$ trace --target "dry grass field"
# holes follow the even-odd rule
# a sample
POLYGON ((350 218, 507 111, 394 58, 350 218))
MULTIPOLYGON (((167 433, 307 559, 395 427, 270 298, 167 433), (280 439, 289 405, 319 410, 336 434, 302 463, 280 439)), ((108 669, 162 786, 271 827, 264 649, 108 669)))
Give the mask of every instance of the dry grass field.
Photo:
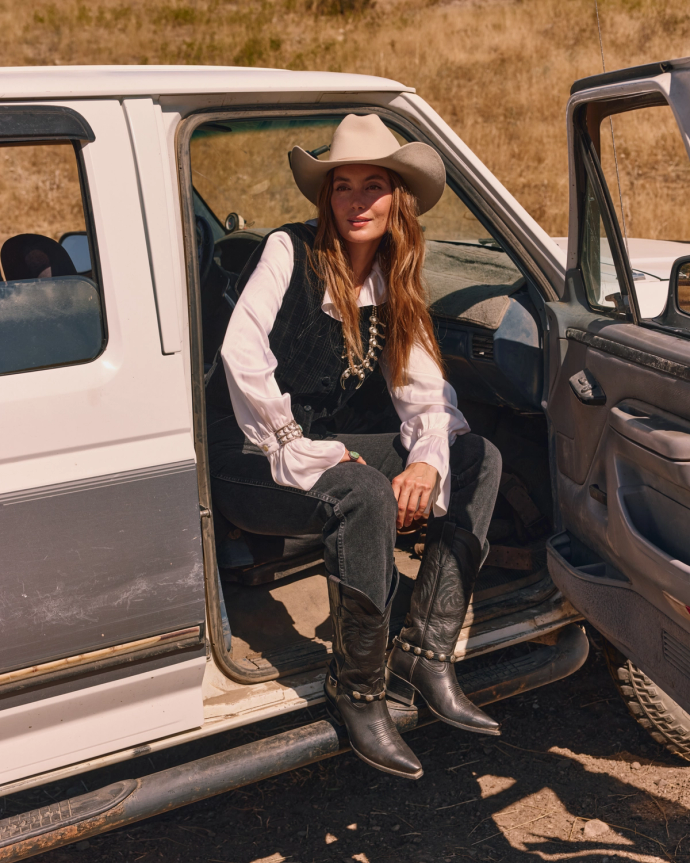
MULTIPOLYGON (((572 80, 602 71, 594 0, 335 0, 96 0, 90 1, 0 0, 1 61, 4 66, 54 64, 223 64, 359 72, 392 77, 418 89, 552 235, 563 235, 567 228, 567 163, 564 110, 572 80)), ((652 119, 633 122, 618 142, 624 192, 641 194, 638 211, 629 213, 629 234, 688 240, 683 214, 688 176, 680 139, 672 126, 652 119), (665 194, 660 195, 650 185, 663 178, 665 194)), ((687 0, 600 0, 601 25, 607 70, 690 54, 690 13, 687 0)))

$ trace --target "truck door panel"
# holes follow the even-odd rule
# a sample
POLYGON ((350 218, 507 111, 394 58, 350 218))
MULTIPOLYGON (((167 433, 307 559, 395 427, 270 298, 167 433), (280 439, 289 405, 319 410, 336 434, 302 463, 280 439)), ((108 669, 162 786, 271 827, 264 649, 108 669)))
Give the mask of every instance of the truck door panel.
MULTIPOLYGON (((618 201, 613 207, 614 189, 598 193, 591 173, 605 181, 596 155, 587 167, 588 147, 581 144, 584 136, 599 143, 600 128, 590 124, 608 117, 604 94, 596 93, 596 112, 587 105, 587 93, 573 99, 569 110, 573 194, 567 287, 564 302, 549 304, 550 331, 560 347, 549 354, 558 369, 553 371, 548 407, 552 430, 552 448, 563 531, 550 542, 549 567, 555 581, 577 607, 597 628, 687 710, 690 704, 690 332, 671 332, 644 317, 645 309, 664 305, 648 286, 641 305, 635 293, 635 280, 648 281, 644 273, 635 275, 620 226, 618 201), (587 212, 595 198, 602 213, 601 228, 588 236, 587 212), (587 282, 593 259, 602 272, 598 295, 587 282), (594 404, 581 376, 585 374, 602 397, 594 404)), ((645 102, 657 108, 670 85, 669 74, 626 87, 632 110, 645 102)), ((614 111, 625 110, 624 102, 610 94, 614 111)))
POLYGON ((174 464, 7 494, 0 497, 0 515, 3 537, 3 636, 0 645, 0 673, 26 665, 29 657, 34 664, 178 629, 203 622, 194 589, 202 565, 199 554, 199 508, 195 501, 196 471, 194 462, 174 464))

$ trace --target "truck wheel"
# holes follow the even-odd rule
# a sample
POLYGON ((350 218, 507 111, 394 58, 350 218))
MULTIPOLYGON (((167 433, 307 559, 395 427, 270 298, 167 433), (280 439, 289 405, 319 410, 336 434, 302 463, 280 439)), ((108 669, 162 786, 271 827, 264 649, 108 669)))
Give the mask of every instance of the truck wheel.
POLYGON ((651 736, 656 742, 664 746, 669 752, 690 762, 690 714, 681 707, 657 685, 610 643, 605 641, 605 654, 608 667, 618 690, 633 717, 651 736))

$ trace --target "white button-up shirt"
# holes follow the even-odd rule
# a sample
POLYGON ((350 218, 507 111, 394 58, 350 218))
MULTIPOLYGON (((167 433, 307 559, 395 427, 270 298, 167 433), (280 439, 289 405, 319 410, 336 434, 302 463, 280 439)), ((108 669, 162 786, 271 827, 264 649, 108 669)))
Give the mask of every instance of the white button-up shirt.
MULTIPOLYGON (((249 440, 258 445, 268 456, 273 478, 278 484, 309 490, 326 470, 339 463, 345 452, 345 444, 334 440, 312 440, 304 436, 280 447, 274 433, 293 420, 290 395, 281 393, 274 374, 278 363, 269 346, 269 336, 289 285, 294 267, 293 245, 288 234, 279 230, 269 237, 260 260, 245 287, 230 320, 221 351, 230 394, 237 422, 249 440)), ((408 384, 392 389, 384 352, 380 358, 380 365, 401 423, 401 442, 409 452, 407 465, 418 462, 430 464, 438 471, 439 479, 432 498, 434 515, 447 513, 450 491, 449 448, 457 436, 469 431, 468 423, 457 407, 457 396, 452 386, 445 380, 435 362, 419 344, 412 348, 408 363, 408 384)), ((387 300, 387 281, 376 262, 358 294, 358 306, 382 305, 387 300)), ((326 290, 321 307, 324 313, 340 321, 340 317, 326 290)))

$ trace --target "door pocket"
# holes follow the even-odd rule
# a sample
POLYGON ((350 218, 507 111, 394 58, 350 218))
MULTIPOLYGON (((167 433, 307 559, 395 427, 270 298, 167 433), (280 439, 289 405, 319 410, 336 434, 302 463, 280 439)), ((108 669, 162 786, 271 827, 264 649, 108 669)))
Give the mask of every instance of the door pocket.
POLYGON ((646 484, 632 487, 623 487, 618 490, 619 505, 625 526, 635 539, 675 568, 681 567, 690 577, 690 534, 687 529, 690 522, 690 509, 646 484))
POLYGON ((629 585, 630 581, 617 569, 603 559, 569 532, 565 531, 550 538, 547 542, 547 553, 549 560, 549 571, 553 575, 553 568, 559 568, 572 577, 582 580, 600 584, 612 584, 618 587, 629 585))

